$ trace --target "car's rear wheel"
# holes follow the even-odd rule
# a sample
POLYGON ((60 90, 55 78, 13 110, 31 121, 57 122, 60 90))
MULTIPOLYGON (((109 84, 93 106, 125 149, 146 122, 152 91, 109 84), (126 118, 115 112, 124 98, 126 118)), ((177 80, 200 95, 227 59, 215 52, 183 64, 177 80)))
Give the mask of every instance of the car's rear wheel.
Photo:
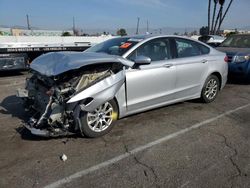
POLYGON ((82 132, 85 136, 93 138, 102 136, 106 134, 113 128, 115 120, 117 119, 118 109, 117 105, 115 101, 116 100, 111 100, 107 102, 106 102, 97 108, 92 112, 82 112, 80 118, 82 126, 81 129, 82 132))
POLYGON ((213 75, 210 75, 207 79, 204 85, 201 93, 201 97, 202 101, 206 103, 210 103, 210 102, 214 101, 218 94, 219 90, 220 82, 217 76, 213 75))

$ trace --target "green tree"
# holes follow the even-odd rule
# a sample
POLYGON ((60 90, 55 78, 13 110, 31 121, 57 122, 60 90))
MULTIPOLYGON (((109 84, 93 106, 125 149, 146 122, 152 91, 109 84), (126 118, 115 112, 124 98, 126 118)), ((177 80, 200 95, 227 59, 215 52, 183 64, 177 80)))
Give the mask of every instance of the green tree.
POLYGON ((206 26, 202 26, 204 27, 200 28, 200 35, 208 35, 209 34, 208 27, 206 26))
POLYGON ((124 36, 128 35, 127 34, 126 30, 123 28, 122 28, 117 31, 117 35, 124 36))
POLYGON ((1 32, 0 30, 0 36, 4 35, 3 34, 2 30, 1 32))
POLYGON ((67 32, 63 32, 62 35, 63 36, 72 36, 70 32, 66 31, 67 32))

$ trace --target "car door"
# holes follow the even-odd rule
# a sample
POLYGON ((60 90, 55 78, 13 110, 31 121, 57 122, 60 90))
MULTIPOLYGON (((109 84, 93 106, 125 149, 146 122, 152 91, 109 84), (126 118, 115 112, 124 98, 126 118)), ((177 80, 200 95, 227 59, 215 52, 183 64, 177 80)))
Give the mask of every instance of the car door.
POLYGON ((174 63, 176 67, 176 72, 177 76, 176 83, 176 92, 175 99, 189 98, 193 96, 198 96, 204 83, 204 77, 208 70, 208 54, 210 49, 200 43, 191 40, 180 38, 174 38, 175 42, 176 50, 175 56, 176 58, 174 63))
POLYGON ((151 58, 151 64, 146 65, 142 65, 138 67, 132 68, 126 71, 126 79, 127 107, 128 113, 132 113, 137 112, 159 106, 165 103, 174 99, 174 93, 176 78, 176 68, 173 63, 171 50, 169 40, 168 38, 156 38, 158 39, 153 39, 145 43, 140 46, 129 55, 128 58, 133 61, 137 56, 145 56, 151 58))

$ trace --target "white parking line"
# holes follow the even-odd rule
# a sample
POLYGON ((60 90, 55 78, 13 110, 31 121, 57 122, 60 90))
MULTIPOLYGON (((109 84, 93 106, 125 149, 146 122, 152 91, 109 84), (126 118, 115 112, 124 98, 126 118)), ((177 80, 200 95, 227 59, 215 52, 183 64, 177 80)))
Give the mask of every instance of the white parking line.
POLYGON ((177 137, 193 130, 201 127, 219 119, 225 116, 245 108, 250 106, 250 102, 249 104, 241 106, 232 110, 230 110, 217 116, 193 125, 189 127, 163 137, 154 141, 136 148, 128 152, 101 163, 93 166, 87 169, 82 170, 71 175, 46 186, 44 187, 47 188, 54 188, 59 187, 66 183, 70 183, 72 181, 77 178, 79 178, 90 173, 98 170, 103 168, 120 161, 130 156, 147 149, 159 144, 160 144, 169 140, 177 137))

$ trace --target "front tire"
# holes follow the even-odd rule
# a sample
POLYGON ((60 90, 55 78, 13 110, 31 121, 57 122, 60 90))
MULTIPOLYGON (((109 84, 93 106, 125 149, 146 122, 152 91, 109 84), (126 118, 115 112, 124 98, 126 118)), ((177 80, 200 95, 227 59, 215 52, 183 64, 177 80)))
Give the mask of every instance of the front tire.
POLYGON ((201 99, 204 103, 208 103, 213 102, 216 98, 218 94, 219 90, 220 82, 217 76, 214 75, 210 75, 207 79, 203 87, 201 94, 201 99))
POLYGON ((84 135, 91 138, 94 138, 102 136, 108 133, 113 127, 118 115, 118 108, 116 103, 115 100, 111 100, 107 102, 106 102, 97 108, 92 112, 81 112, 81 115, 80 120, 82 125, 81 130, 84 135))

